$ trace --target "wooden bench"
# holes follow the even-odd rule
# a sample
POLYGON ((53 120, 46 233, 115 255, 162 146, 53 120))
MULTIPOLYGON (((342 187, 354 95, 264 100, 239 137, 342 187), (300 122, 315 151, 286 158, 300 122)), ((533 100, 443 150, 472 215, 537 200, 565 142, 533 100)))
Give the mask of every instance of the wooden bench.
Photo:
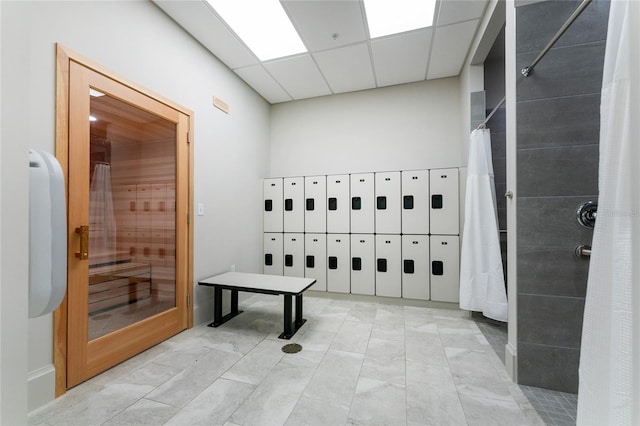
POLYGON ((303 317, 303 292, 313 285, 317 281, 312 278, 304 278, 246 273, 228 272, 223 274, 210 277, 198 282, 199 285, 214 287, 214 321, 208 326, 217 327, 243 312, 238 310, 238 291, 277 295, 284 295, 284 331, 278 338, 289 340, 306 321, 303 317), (231 290, 231 313, 222 316, 222 290, 231 290), (295 321, 292 321, 292 299, 294 295, 296 300, 296 306, 295 321))

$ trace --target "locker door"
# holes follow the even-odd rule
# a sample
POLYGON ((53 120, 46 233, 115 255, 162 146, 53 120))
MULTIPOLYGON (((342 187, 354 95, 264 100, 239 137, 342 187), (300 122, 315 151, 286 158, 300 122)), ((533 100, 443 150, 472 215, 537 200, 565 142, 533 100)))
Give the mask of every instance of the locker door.
POLYGON ((430 277, 429 258, 429 237, 426 235, 402 235, 402 298, 429 300, 430 294, 429 275, 430 277))
POLYGON ((326 176, 314 176, 312 177, 305 177, 305 182, 304 186, 305 190, 305 216, 304 220, 305 228, 305 232, 314 233, 326 233, 326 218, 327 210, 326 203, 327 199, 326 194, 326 176))
POLYGON ((374 266, 375 260, 375 244, 374 235, 370 234, 351 234, 351 262, 350 266, 351 270, 351 294, 358 294, 375 295, 375 270, 374 266))
POLYGON ((284 248, 283 252, 284 276, 304 277, 304 234, 300 233, 284 233, 284 248))
POLYGON ((401 235, 376 235, 376 246, 375 250, 376 254, 376 295, 391 297, 401 297, 401 235))
POLYGON ((459 210, 458 169, 454 168, 450 169, 439 169, 430 171, 430 230, 431 234, 446 234, 455 235, 459 234, 459 210))
POLYGON ((420 170, 416 171, 402 171, 402 234, 421 234, 425 235, 429 234, 429 170, 420 170))
POLYGON ((283 275, 283 234, 279 233, 264 233, 264 244, 263 273, 271 275, 283 275))
POLYGON ((326 263, 327 259, 326 252, 326 234, 305 234, 305 277, 310 278, 316 278, 316 283, 309 289, 319 291, 326 291, 327 287, 326 283, 327 279, 327 274, 326 263))
POLYGON ((304 232, 304 177, 296 177, 294 178, 284 178, 283 186, 284 200, 284 232, 304 232))
POLYGON ((327 176, 327 233, 350 233, 350 188, 349 175, 334 175, 332 176, 327 176))
POLYGON ((401 234, 401 176, 400 172, 387 172, 383 173, 375 173, 375 223, 376 233, 397 234, 401 234))
POLYGON ((454 236, 432 235, 430 239, 431 277, 430 276, 431 294, 431 300, 437 301, 454 302, 459 302, 459 236, 454 236))
POLYGON ((346 293, 350 293, 350 240, 349 235, 341 234, 327 234, 327 291, 346 293))
POLYGON ((372 234, 375 232, 374 225, 374 173, 363 173, 361 174, 352 174, 350 178, 351 202, 350 200, 351 214, 350 222, 351 224, 351 233, 367 233, 372 234))
POLYGON ((280 178, 270 178, 268 179, 264 179, 264 188, 263 192, 264 202, 264 232, 283 232, 283 180, 280 178))

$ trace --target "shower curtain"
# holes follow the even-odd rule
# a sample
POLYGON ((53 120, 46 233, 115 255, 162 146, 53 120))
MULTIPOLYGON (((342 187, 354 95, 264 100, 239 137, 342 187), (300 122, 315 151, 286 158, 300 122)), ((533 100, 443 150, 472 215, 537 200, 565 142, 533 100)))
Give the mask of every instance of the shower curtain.
POLYGON ((90 186, 90 196, 89 241, 90 245, 89 250, 91 264, 97 263, 101 264, 106 263, 113 263, 116 259, 116 222, 114 212, 112 195, 110 165, 106 164, 96 164, 90 186))
POLYGON ((640 5, 640 1, 611 1, 601 100, 601 111, 598 212, 594 231, 584 315, 579 372, 579 387, 577 423, 581 425, 640 425, 640 135, 640 5))
POLYGON ((467 184, 465 203, 465 220, 462 241, 460 276, 460 307, 466 310, 482 312, 486 317, 506 322, 508 310, 500 246, 493 167, 492 163, 490 129, 477 129, 471 132, 469 154, 467 184))

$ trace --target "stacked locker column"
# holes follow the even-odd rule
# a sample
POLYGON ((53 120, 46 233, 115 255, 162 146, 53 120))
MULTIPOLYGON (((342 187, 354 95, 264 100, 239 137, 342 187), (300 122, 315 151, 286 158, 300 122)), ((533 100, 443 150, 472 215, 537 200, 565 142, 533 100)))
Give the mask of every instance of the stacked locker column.
POLYGON ((350 175, 329 175, 327 179, 327 234, 326 238, 327 270, 327 291, 346 293, 350 292, 350 195, 350 175))
POLYGON ((263 198, 264 196, 264 250, 263 273, 273 275, 283 275, 283 179, 280 178, 264 179, 263 198))
POLYGON ((284 209, 283 217, 284 221, 283 227, 284 231, 284 276, 304 277, 304 181, 304 177, 296 177, 294 178, 284 178, 283 183, 284 209))
POLYGON ((431 269, 431 300, 451 302, 459 302, 459 184, 458 169, 438 169, 430 171, 430 228, 431 232, 430 243, 431 269))
POLYGON ((305 177, 304 184, 305 191, 304 210, 305 238, 304 247, 305 253, 304 264, 304 276, 308 278, 316 278, 316 283, 310 288, 313 290, 322 291, 326 291, 326 242, 327 222, 326 218, 327 210, 326 183, 326 176, 313 176, 311 177, 305 177))
POLYGON ((407 298, 425 300, 430 300, 429 237, 429 170, 418 170, 416 171, 402 171, 402 178, 402 297, 407 298))
POLYGON ((375 240, 376 260, 376 272, 375 277, 376 295, 391 297, 402 297, 401 274, 401 240, 400 236, 401 230, 401 176, 400 172, 387 172, 385 173, 375 173, 375 226, 376 236, 375 240))
POLYGON ((374 184, 375 180, 374 173, 350 174, 351 209, 350 222, 351 237, 349 241, 351 252, 350 272, 351 284, 351 294, 366 294, 371 295, 376 294, 374 261, 375 253, 375 239, 374 235, 375 227, 375 216, 374 201, 375 193, 374 184))

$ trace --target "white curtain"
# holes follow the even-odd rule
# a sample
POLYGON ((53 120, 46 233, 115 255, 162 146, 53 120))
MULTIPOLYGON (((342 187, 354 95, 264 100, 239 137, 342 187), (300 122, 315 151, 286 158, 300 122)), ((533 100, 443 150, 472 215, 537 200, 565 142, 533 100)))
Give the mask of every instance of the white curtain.
POLYGON ((577 423, 581 425, 640 425, 640 78, 640 1, 611 1, 605 59, 601 105, 598 214, 594 231, 583 326, 579 372, 579 390, 577 423))
POLYGON ((492 163, 490 129, 478 129, 471 132, 469 154, 467 184, 465 202, 465 219, 462 243, 460 275, 460 305, 462 309, 481 312, 487 317, 500 321, 507 321, 508 310, 500 246, 493 167, 492 163))
POLYGON ((89 226, 90 246, 89 251, 92 263, 107 263, 115 260, 116 250, 116 223, 113 206, 110 167, 108 164, 96 164, 90 186, 90 213, 89 226))

